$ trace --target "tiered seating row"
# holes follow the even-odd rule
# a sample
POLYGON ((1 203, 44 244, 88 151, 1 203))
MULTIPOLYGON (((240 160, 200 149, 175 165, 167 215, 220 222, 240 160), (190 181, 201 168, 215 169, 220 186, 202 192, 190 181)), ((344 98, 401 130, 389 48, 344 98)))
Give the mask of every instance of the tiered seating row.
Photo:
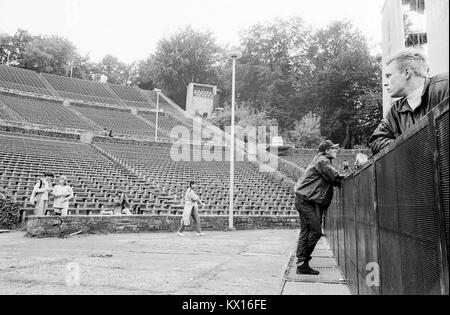
POLYGON ((79 99, 89 101, 120 105, 122 104, 120 100, 112 94, 104 87, 102 83, 92 81, 75 79, 43 73, 42 75, 58 92, 62 97, 73 99, 79 99))
MULTIPOLYGON (((140 119, 130 112, 126 111, 108 110, 84 107, 77 107, 73 106, 72 108, 79 112, 102 127, 108 130, 113 130, 113 134, 121 134, 129 136, 141 136, 149 138, 154 138, 154 127, 153 127, 140 119)), ((163 133, 159 133, 161 138, 165 136, 163 133)), ((168 139, 167 135, 165 138, 168 139)))
POLYGON ((36 93, 46 95, 52 95, 51 93, 42 82, 38 74, 32 71, 28 71, 23 69, 2 65, 0 65, 0 87, 28 92, 32 93, 36 93))
MULTIPOLYGON (((190 125, 186 122, 182 122, 169 116, 163 115, 165 114, 162 114, 158 115, 158 128, 163 129, 166 133, 170 134, 172 128, 179 126, 184 126, 188 128, 190 130, 192 130, 192 124, 190 125)), ((156 123, 156 113, 144 112, 139 112, 139 116, 140 116, 152 123, 154 126, 156 123)))
MULTIPOLYGON (((56 91, 60 97, 73 100, 77 100, 110 104, 117 106, 130 106, 140 108, 156 108, 157 93, 153 91, 140 91, 128 86, 124 86, 97 82, 93 81, 76 79, 44 73, 40 74, 29 70, 8 66, 0 65, 0 87, 32 93, 53 96, 52 92, 56 91), (54 90, 50 91, 47 86, 50 85, 54 90)), ((161 96, 159 102, 160 109, 170 113, 181 122, 185 121, 184 116, 174 108, 161 96)), ((188 127, 191 122, 187 122, 188 127)))
POLYGON ((141 107, 149 108, 151 106, 143 96, 133 88, 131 87, 124 86, 112 84, 107 85, 113 90, 116 95, 128 105, 130 106, 141 107))
POLYGON ((132 203, 146 211, 154 208, 159 202, 157 197, 162 195, 161 191, 155 186, 119 167, 114 163, 104 157, 95 150, 91 146, 74 142, 66 142, 33 138, 22 138, 0 134, 0 187, 7 187, 9 191, 16 192, 18 201, 29 209, 33 208, 28 202, 34 185, 43 172, 48 170, 52 171, 57 175, 64 175, 68 176, 74 191, 75 198, 71 202, 70 208, 72 213, 98 213, 102 209, 111 209, 114 194, 118 192, 125 192, 132 203))
POLYGON ((13 119, 10 115, 1 105, 0 103, 0 119, 5 120, 13 120, 13 119))
POLYGON ((17 96, 12 96, 0 94, 0 100, 7 106, 28 122, 30 123, 50 126, 79 129, 82 130, 90 130, 93 128, 65 107, 61 102, 55 102, 17 96))
MULTIPOLYGON (((175 207, 181 205, 189 180, 195 180, 198 184, 198 192, 205 204, 202 211, 208 213, 222 214, 227 211, 229 203, 229 162, 211 162, 173 161, 170 155, 170 148, 148 146, 128 145, 108 143, 98 143, 97 145, 155 181, 165 187, 176 202, 175 207)), ((282 186, 269 179, 259 172, 251 162, 235 162, 235 207, 240 213, 247 214, 295 214, 293 198, 291 187, 282 186)))

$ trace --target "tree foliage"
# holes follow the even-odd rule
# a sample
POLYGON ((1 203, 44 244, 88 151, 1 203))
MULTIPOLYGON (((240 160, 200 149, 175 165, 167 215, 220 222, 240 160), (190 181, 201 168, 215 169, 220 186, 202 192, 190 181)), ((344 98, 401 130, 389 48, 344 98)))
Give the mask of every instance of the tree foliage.
MULTIPOLYGON (((148 74, 152 79, 154 84, 165 91, 166 94, 177 102, 181 106, 185 104, 187 86, 193 82, 207 84, 217 84, 218 74, 220 68, 215 56, 220 50, 211 32, 202 32, 196 31, 189 26, 172 35, 170 38, 160 40, 157 47, 156 52, 147 59, 148 74)), ((149 78, 140 78, 145 82, 149 82, 149 78)))
POLYGON ((71 62, 76 54, 76 47, 69 41, 59 37, 53 36, 51 37, 35 38, 26 46, 22 56, 24 57, 19 62, 19 66, 31 70, 65 76, 69 75, 71 62))
POLYGON ((241 62, 253 65, 260 65, 268 67, 271 71, 280 70, 284 74, 300 71, 306 63, 305 54, 310 38, 310 29, 300 17, 291 17, 286 19, 279 18, 263 23, 258 23, 242 33, 241 38, 241 43, 244 55, 241 62))
POLYGON ((296 122, 293 130, 289 132, 290 138, 290 142, 294 143, 297 147, 306 148, 317 148, 317 147, 323 139, 321 135, 321 118, 315 114, 311 112, 304 116, 301 120, 296 122))
MULTIPOLYGON (((379 61, 370 55, 366 40, 358 30, 354 30, 352 25, 348 22, 335 22, 326 28, 317 32, 313 39, 313 44, 310 50, 310 57, 315 67, 308 92, 313 96, 313 105, 318 111, 322 118, 322 135, 336 142, 340 143, 346 148, 350 148, 354 145, 360 143, 364 137, 358 129, 361 110, 367 112, 366 106, 380 102, 381 96, 381 72, 379 61)), ((379 121, 380 117, 374 121, 379 121)))
POLYGON ((106 55, 100 62, 97 66, 97 73, 99 73, 107 76, 108 80, 106 81, 109 83, 126 85, 130 74, 131 68, 124 63, 120 61, 117 57, 110 55, 106 55))
POLYGON ((9 229, 15 228, 18 224, 20 220, 20 204, 16 202, 14 196, 8 192, 0 188, 0 227, 5 227, 9 229))
POLYGON ((28 31, 24 30, 18 29, 16 33, 12 36, 5 34, 0 34, 0 64, 6 64, 7 62, 11 65, 18 65, 20 60, 22 60, 25 49, 28 45, 33 39, 33 37, 28 31))

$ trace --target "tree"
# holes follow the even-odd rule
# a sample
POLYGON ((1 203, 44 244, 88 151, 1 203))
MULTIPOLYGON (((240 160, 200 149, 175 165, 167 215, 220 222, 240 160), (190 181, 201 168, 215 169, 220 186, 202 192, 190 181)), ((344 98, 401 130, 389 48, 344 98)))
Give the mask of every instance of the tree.
POLYGON ((96 68, 95 64, 89 61, 89 55, 85 55, 87 56, 74 56, 70 62, 70 66, 69 77, 71 74, 73 78, 75 78, 87 80, 91 80, 93 75, 96 68))
MULTIPOLYGON (((241 34, 241 45, 243 49, 243 55, 236 68, 236 95, 238 102, 246 102, 252 108, 266 112, 269 117, 277 120, 281 131, 292 128, 295 121, 299 119, 308 112, 310 102, 305 101, 306 97, 302 97, 303 89, 301 83, 312 70, 311 62, 306 58, 311 39, 310 29, 299 16, 283 19, 277 19, 254 25, 241 34)), ((231 96, 231 70, 231 66, 227 64, 223 72, 223 77, 220 81, 219 86, 227 102, 231 96)))
POLYGON ((322 135, 331 140, 340 143, 346 148, 350 148, 356 144, 360 144, 361 135, 357 134, 360 116, 359 112, 365 109, 361 107, 370 104, 366 101, 368 95, 381 99, 380 89, 381 81, 379 62, 375 57, 371 56, 365 39, 359 31, 354 29, 350 22, 335 22, 326 28, 318 31, 313 38, 313 42, 308 55, 315 67, 311 80, 312 84, 306 89, 313 96, 313 107, 318 110, 322 118, 322 135))
POLYGON ((272 21, 257 24, 242 33, 241 38, 241 44, 244 49, 244 54, 241 62, 253 65, 260 65, 269 67, 271 71, 281 70, 283 74, 290 73, 293 71, 299 71, 308 64, 305 59, 306 53, 306 49, 309 45, 310 35, 310 30, 299 16, 284 19, 278 18, 272 21))
POLYGON ((50 73, 64 76, 68 76, 72 59, 77 55, 75 46, 68 40, 55 36, 50 36, 52 37, 35 38, 27 44, 22 54, 23 58, 19 60, 19 66, 28 69, 40 72, 50 73))
POLYGON ((27 45, 32 41, 34 37, 30 35, 28 31, 24 30, 18 29, 14 35, 12 36, 5 34, 0 34, 0 64, 6 64, 8 60, 10 65, 18 65, 20 60, 23 59, 23 53, 27 45))
POLYGON ((321 136, 321 131, 320 124, 321 118, 315 114, 311 112, 304 116, 301 120, 296 122, 293 130, 289 132, 290 140, 292 142, 297 146, 303 148, 317 148, 317 147, 323 139, 321 136))
POLYGON ((156 86, 154 82, 154 80, 152 76, 152 55, 145 60, 140 61, 137 66, 138 70, 136 71, 138 72, 133 83, 133 84, 138 86, 139 88, 147 90, 151 90, 155 88, 156 86))
MULTIPOLYGON (((269 117, 265 111, 259 111, 252 108, 244 103, 240 107, 236 109, 235 116, 235 120, 236 126, 241 126, 239 127, 245 128, 249 126, 259 127, 260 126, 265 126, 267 129, 271 126, 277 126, 276 120, 269 117)), ((231 106, 226 105, 223 111, 214 118, 212 119, 212 123, 220 128, 220 129, 225 130, 225 127, 231 126, 231 106)))
POLYGON ((194 30, 189 26, 171 36, 169 39, 163 39, 159 41, 155 54, 150 56, 147 61, 149 69, 147 77, 139 78, 144 82, 149 82, 151 77, 156 86, 163 89, 165 93, 181 106, 185 105, 186 95, 186 90, 189 83, 195 82, 205 84, 217 84, 220 67, 216 60, 216 55, 220 51, 211 32, 202 33, 194 30))
POLYGON ((106 55, 97 66, 97 71, 102 74, 106 75, 108 78, 107 82, 109 83, 126 85, 128 80, 131 69, 132 68, 124 63, 119 61, 117 57, 110 55, 106 55))

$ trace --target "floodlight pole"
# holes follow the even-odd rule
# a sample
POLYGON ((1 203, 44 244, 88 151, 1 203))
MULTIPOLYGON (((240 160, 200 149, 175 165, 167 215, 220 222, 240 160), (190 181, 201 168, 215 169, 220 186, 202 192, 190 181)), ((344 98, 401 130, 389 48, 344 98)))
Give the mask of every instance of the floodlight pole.
POLYGON ((156 117, 155 126, 155 142, 159 141, 158 140, 157 138, 158 134, 158 126, 159 110, 159 93, 162 91, 159 89, 154 89, 155 92, 156 90, 157 95, 157 99, 156 103, 157 107, 156 117))
POLYGON ((232 59, 232 93, 231 116, 231 128, 230 151, 230 180, 229 213, 229 229, 232 230, 234 229, 233 223, 234 201, 234 171, 235 149, 235 65, 236 59, 240 58, 243 54, 239 51, 235 51, 228 53, 228 57, 232 59))

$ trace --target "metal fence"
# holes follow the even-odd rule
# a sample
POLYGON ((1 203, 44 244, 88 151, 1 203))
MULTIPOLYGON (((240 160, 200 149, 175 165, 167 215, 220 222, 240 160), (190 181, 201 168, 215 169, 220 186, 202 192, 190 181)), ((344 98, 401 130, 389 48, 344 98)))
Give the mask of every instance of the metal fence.
POLYGON ((333 202, 328 212, 327 227, 327 236, 332 249, 353 293, 362 295, 423 294, 449 294, 449 274, 448 263, 449 241, 449 106, 448 99, 443 102, 387 148, 378 154, 360 170, 345 180, 341 188, 335 190, 333 202))

